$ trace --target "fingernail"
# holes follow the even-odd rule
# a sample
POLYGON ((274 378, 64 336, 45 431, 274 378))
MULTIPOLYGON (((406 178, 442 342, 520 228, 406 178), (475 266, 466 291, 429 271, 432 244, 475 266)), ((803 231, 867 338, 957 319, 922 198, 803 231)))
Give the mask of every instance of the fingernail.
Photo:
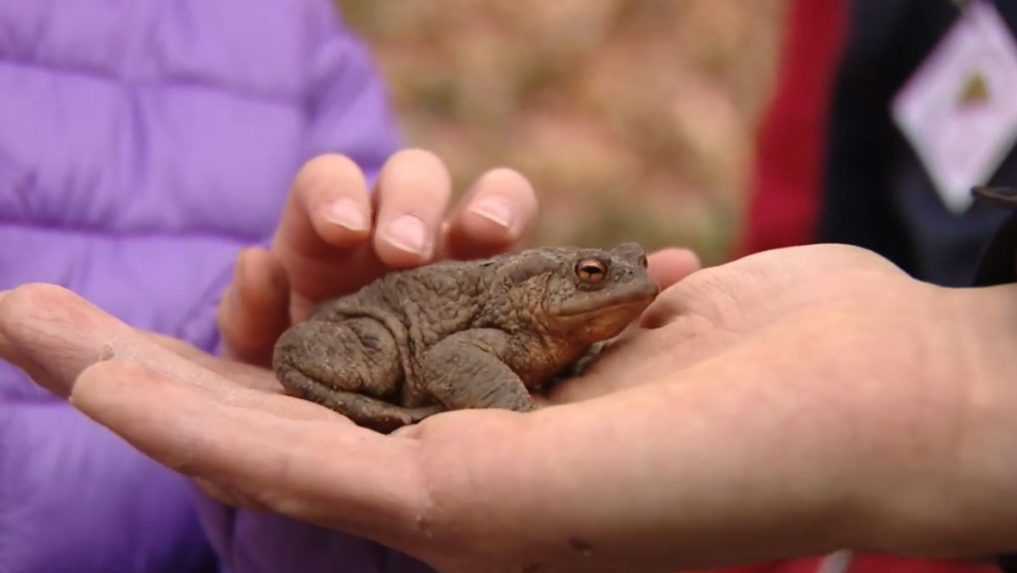
POLYGON ((368 229, 367 217, 360 208, 353 200, 346 198, 341 198, 329 204, 324 208, 322 213, 324 218, 329 222, 353 231, 364 231, 368 229))
POLYGON ((402 250, 424 256, 429 255, 430 247, 426 228, 420 219, 412 215, 402 215, 388 224, 385 235, 389 242, 394 246, 402 250))
POLYGON ((469 208, 470 212, 488 220, 507 229, 511 229, 514 218, 514 213, 508 201, 500 197, 487 197, 478 201, 469 208))

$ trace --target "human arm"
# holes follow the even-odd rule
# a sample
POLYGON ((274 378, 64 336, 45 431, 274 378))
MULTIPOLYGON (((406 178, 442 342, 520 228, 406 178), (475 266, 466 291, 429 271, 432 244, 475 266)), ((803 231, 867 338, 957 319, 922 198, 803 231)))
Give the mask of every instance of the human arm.
POLYGON ((569 389, 571 403, 524 415, 503 412, 466 411, 443 414, 387 438, 354 426, 332 412, 289 397, 248 389, 227 368, 214 374, 146 343, 118 324, 47 288, 16 291, 0 302, 4 353, 36 373, 34 378, 70 395, 75 405, 163 463, 213 484, 221 497, 373 538, 452 571, 501 562, 524 566, 519 557, 555 568, 594 569, 623 564, 651 571, 800 555, 841 547, 926 555, 979 556, 1016 546, 1010 526, 1017 514, 1004 500, 1014 497, 1015 462, 1010 455, 1017 395, 1010 387, 1007 353, 1017 335, 1010 317, 1017 316, 1017 296, 1012 286, 952 291, 914 282, 881 259, 855 249, 823 246, 766 253, 696 274, 664 293, 637 330, 569 389), (34 356, 62 356, 42 366, 34 356), (109 360, 94 361, 106 344, 109 360), (635 386, 619 390, 618 379, 635 386))

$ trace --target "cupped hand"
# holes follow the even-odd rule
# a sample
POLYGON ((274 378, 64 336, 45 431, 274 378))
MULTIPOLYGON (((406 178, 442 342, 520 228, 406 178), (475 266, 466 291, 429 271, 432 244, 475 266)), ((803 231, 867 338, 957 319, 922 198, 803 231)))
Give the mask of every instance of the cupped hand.
MULTIPOLYGON (((867 251, 851 247, 830 245, 817 248, 797 248, 759 253, 728 264, 703 270, 665 290, 643 314, 637 328, 631 328, 604 352, 612 358, 595 362, 593 366, 598 374, 592 381, 585 378, 568 382, 555 389, 554 399, 560 402, 570 402, 612 392, 651 379, 655 371, 681 369, 728 351, 772 326, 847 304, 867 306, 874 310, 898 291, 887 288, 887 283, 898 284, 910 282, 892 263, 867 251), (663 327, 668 336, 647 335, 663 327)), ((860 308, 858 314, 864 315, 867 309, 860 308)))
MULTIPOLYGON (((268 365, 275 340, 290 324, 304 319, 317 301, 354 291, 391 270, 413 267, 446 258, 467 259, 499 254, 517 245, 537 214, 538 199, 528 179, 508 168, 495 168, 481 175, 450 210, 451 179, 445 164, 431 152, 413 149, 394 154, 382 168, 372 194, 358 165, 340 155, 322 155, 306 163, 297 175, 270 248, 249 248, 240 254, 233 279, 219 308, 219 323, 227 355, 253 364, 268 365)), ((668 249, 656 255, 655 278, 662 284, 669 284, 699 268, 698 258, 688 249, 668 249)))
POLYGON ((487 410, 445 413, 386 437, 360 428, 327 409, 280 394, 269 372, 208 356, 134 331, 64 291, 43 285, 18 289, 0 300, 0 351, 53 390, 70 395, 74 405, 157 460, 199 480, 229 503, 274 511, 380 541, 450 571, 664 570, 809 554, 842 547, 956 555, 987 553, 1017 545, 1005 523, 1015 516, 997 500, 1014 496, 1012 455, 1007 457, 1017 399, 993 364, 1006 362, 1006 348, 973 342, 1013 336, 1013 326, 970 303, 970 297, 992 297, 998 308, 1012 291, 947 291, 912 281, 877 256, 844 247, 814 247, 766 254, 695 274, 665 292, 643 323, 575 385, 594 389, 586 399, 525 414, 487 410), (632 381, 632 388, 605 394, 619 380, 632 381))
POLYGON ((364 174, 352 160, 340 155, 322 155, 306 163, 296 177, 270 249, 250 248, 241 253, 232 285, 227 289, 218 318, 228 354, 251 363, 267 365, 275 339, 293 321, 302 320, 317 301, 354 291, 389 270, 417 266, 439 258, 475 258, 507 250, 519 241, 537 213, 537 199, 531 184, 517 172, 504 168, 490 170, 477 180, 453 209, 447 213, 452 193, 451 178, 442 160, 427 151, 411 149, 394 154, 380 171, 373 194, 369 191, 364 174))

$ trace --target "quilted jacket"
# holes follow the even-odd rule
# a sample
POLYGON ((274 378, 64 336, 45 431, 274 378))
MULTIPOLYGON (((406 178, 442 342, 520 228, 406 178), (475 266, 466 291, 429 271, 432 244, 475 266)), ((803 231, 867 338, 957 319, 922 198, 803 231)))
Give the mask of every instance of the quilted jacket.
MULTIPOLYGON (((301 163, 321 152, 347 153, 371 175, 399 145, 383 88, 362 45, 347 31, 329 0, 12 0, 0 3, 0 290, 36 280, 64 285, 132 325, 178 337, 211 351, 219 340, 213 316, 239 248, 266 240, 274 229, 291 180, 301 163)), ((0 362, 0 572, 67 571, 348 571, 415 570, 421 567, 374 544, 275 517, 225 508, 200 497, 187 481, 151 461, 56 398, 45 394, 8 365, 0 362)))

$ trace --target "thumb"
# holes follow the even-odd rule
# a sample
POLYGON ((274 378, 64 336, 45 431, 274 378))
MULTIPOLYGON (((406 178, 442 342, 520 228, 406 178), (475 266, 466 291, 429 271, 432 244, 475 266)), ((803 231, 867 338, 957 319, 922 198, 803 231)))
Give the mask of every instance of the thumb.
POLYGON ((655 252, 648 256, 648 271, 651 277, 662 290, 666 289, 701 268, 701 263, 697 255, 689 249, 675 248, 667 248, 655 252))

